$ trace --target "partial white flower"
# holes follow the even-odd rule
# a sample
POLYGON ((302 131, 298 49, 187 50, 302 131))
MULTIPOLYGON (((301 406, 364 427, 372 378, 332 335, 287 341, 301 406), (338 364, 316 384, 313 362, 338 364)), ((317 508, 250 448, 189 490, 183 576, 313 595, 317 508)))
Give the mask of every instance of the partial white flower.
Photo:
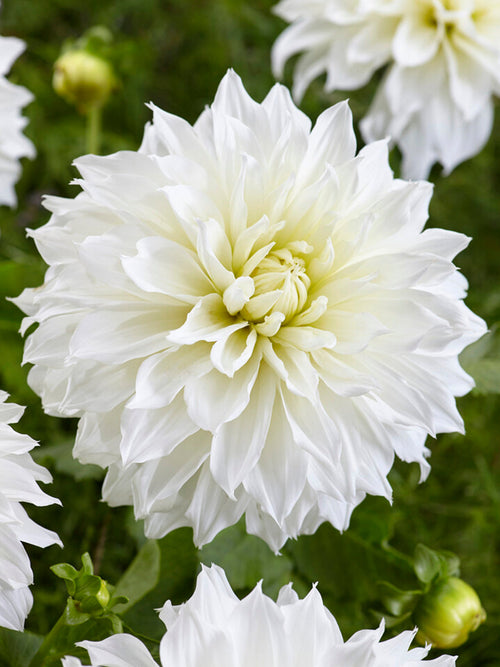
POLYGON ((60 503, 40 489, 37 482, 50 482, 52 478, 47 470, 33 461, 29 452, 37 443, 28 436, 18 433, 9 425, 17 422, 25 409, 13 403, 4 403, 8 395, 4 392, 0 392, 0 626, 21 631, 32 604, 32 596, 28 586, 33 583, 33 576, 29 560, 22 542, 44 547, 55 543, 61 544, 57 535, 53 532, 43 528, 30 519, 21 503, 26 502, 40 506, 60 503))
MULTIPOLYGON (((175 608, 168 601, 159 614, 168 629, 160 643, 160 658, 162 667, 284 667, 330 667, 338 665, 345 667, 412 667, 422 664, 431 667, 453 667, 456 657, 445 656, 425 662, 429 648, 409 648, 416 632, 406 631, 387 641, 380 641, 384 631, 383 623, 377 630, 361 630, 344 643, 337 621, 323 604, 321 596, 315 586, 302 601, 289 585, 282 588, 276 603, 264 594, 260 583, 244 600, 239 600, 232 590, 222 569, 216 566, 202 570, 198 577, 196 589, 189 601, 175 608)), ((79 644, 88 651, 92 667, 158 667, 138 638, 125 634, 118 634, 99 642, 85 641, 79 644)), ((80 662, 63 662, 64 667, 78 667, 80 662)))
POLYGON ((432 187, 427 183, 408 183, 392 178, 385 141, 366 146, 357 156, 349 106, 341 103, 322 114, 315 126, 294 106, 286 89, 276 84, 261 105, 252 100, 233 71, 221 83, 214 102, 193 126, 153 106, 154 120, 139 151, 77 159, 83 191, 75 199, 47 198, 46 205, 53 214, 47 225, 31 233, 49 267, 44 286, 27 290, 15 301, 28 315, 22 329, 40 323, 26 342, 24 361, 34 364, 28 379, 49 414, 81 417, 73 455, 82 461, 109 467, 102 495, 112 505, 133 504, 137 518, 144 518, 148 536, 157 538, 180 526, 191 526, 199 546, 246 514, 247 529, 278 550, 288 537, 313 532, 324 520, 346 529, 353 509, 368 493, 392 497, 386 477, 396 455, 407 461, 419 461, 424 477, 428 470, 426 435, 464 429, 453 396, 465 394, 474 384, 458 365, 457 354, 485 331, 485 324, 464 306, 466 282, 450 260, 469 243, 461 234, 435 229, 423 231, 432 187))
POLYGON ((493 120, 493 96, 500 92, 500 0, 314 0, 281 0, 275 8, 276 13, 291 24, 277 39, 272 52, 273 69, 277 77, 282 76, 285 62, 293 55, 301 53, 294 72, 294 96, 299 100, 313 79, 326 71, 325 90, 354 89, 365 84, 379 67, 390 64, 371 108, 360 127, 366 142, 390 136, 403 152, 403 173, 405 177, 426 178, 434 162, 441 162, 447 174, 459 163, 479 152, 490 136, 493 120))
POLYGON ((24 42, 14 37, 0 37, 0 204, 15 206, 17 201, 14 187, 21 173, 20 158, 25 157, 34 157, 35 151, 33 144, 21 133, 28 120, 21 115, 21 109, 31 101, 33 96, 26 88, 11 83, 5 78, 13 63, 24 50, 25 46, 24 42))

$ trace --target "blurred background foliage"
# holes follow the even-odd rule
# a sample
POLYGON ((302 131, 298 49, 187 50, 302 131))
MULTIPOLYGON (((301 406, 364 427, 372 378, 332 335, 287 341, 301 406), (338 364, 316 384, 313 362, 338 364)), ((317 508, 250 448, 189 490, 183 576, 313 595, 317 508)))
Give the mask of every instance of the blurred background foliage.
MULTIPOLYGON (((29 549, 35 576, 35 604, 26 628, 36 634, 46 634, 65 606, 65 586, 48 571, 51 564, 66 561, 78 566, 82 552, 91 552, 97 572, 131 597, 123 611, 126 628, 150 638, 152 650, 163 629, 153 610, 169 598, 179 604, 191 594, 200 562, 224 565, 232 586, 243 596, 263 577, 265 591, 275 597, 280 586, 291 580, 301 595, 316 581, 325 601, 337 618, 345 637, 363 627, 376 627, 377 581, 384 579, 404 587, 412 584, 406 563, 382 546, 387 543, 410 556, 419 542, 433 548, 455 551, 462 560, 462 577, 478 590, 489 620, 456 652, 461 666, 500 665, 500 450, 499 446, 500 392, 500 340, 495 323, 500 320, 500 117, 499 113, 490 143, 480 155, 457 168, 449 178, 442 178, 438 167, 431 174, 435 189, 429 225, 460 231, 475 238, 457 262, 470 281, 469 305, 488 322, 491 334, 464 353, 463 362, 477 380, 476 390, 459 401, 467 435, 445 435, 430 443, 432 469, 429 479, 420 486, 418 466, 396 463, 390 479, 394 490, 394 504, 370 497, 355 511, 351 528, 342 536, 326 524, 315 534, 288 543, 278 558, 258 539, 246 535, 242 525, 226 530, 200 552, 193 548, 190 531, 182 528, 157 543, 146 542, 129 508, 110 509, 99 501, 102 472, 96 467, 77 464, 70 455, 76 422, 43 416, 38 399, 26 384, 27 369, 20 366, 23 342, 17 332, 22 315, 7 300, 0 301, 0 386, 11 394, 11 399, 28 407, 19 428, 41 442, 35 458, 52 470, 55 480, 49 491, 63 500, 64 508, 33 508, 32 517, 59 532, 65 548, 29 549)), ((0 210, 0 295, 15 296, 25 287, 41 284, 45 268, 24 230, 42 225, 49 219, 40 202, 44 193, 74 196, 78 189, 68 183, 77 175, 71 161, 85 152, 85 120, 55 94, 51 88, 52 67, 65 41, 77 38, 93 25, 104 25, 115 35, 111 56, 121 85, 104 112, 103 153, 137 148, 150 113, 144 104, 150 101, 193 122, 212 97, 223 74, 231 66, 241 75, 249 93, 260 101, 274 82, 270 69, 270 47, 285 25, 271 13, 273 0, 86 0, 85 4, 67 0, 4 0, 0 25, 1 34, 21 37, 28 47, 13 69, 10 79, 29 88, 37 98, 25 111, 30 120, 27 133, 38 149, 37 159, 23 162, 24 174, 18 186, 19 206, 16 211, 0 210)), ((320 79, 307 92, 302 107, 312 118, 344 95, 324 95, 320 79)), ((349 95, 355 119, 363 117, 377 81, 349 95)), ((14 657, 17 639, 4 635, 0 639, 14 657)), ((397 174, 399 158, 395 151, 391 157, 397 174)), ((13 666, 27 659, 22 650, 13 666)), ((289 67, 286 82, 292 82, 289 67)))

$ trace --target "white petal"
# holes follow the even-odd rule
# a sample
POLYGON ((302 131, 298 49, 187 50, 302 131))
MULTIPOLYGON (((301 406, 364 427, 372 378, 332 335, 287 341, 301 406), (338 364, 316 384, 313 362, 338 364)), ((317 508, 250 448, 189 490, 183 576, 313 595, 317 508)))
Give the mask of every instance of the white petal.
POLYGON ((92 663, 96 665, 104 664, 108 667, 157 667, 156 662, 152 658, 144 645, 135 637, 125 634, 117 634, 98 642, 84 641, 77 644, 88 651, 92 663))
POLYGON ((412 67, 426 62, 432 59, 438 50, 442 37, 441 30, 425 21, 425 18, 418 14, 411 14, 402 20, 394 36, 393 49, 394 60, 400 65, 406 67, 412 67))
POLYGON ((235 419, 221 425, 217 430, 213 438, 210 461, 210 469, 215 480, 229 496, 233 499, 235 490, 257 463, 265 443, 267 436, 273 409, 276 386, 275 379, 267 368, 260 371, 251 393, 250 400, 244 411, 235 419), (241 436, 248 433, 247 438, 241 436))
POLYGON ((121 261, 124 269, 128 276, 142 289, 148 292, 159 292, 193 304, 197 302, 199 298, 213 291, 213 285, 201 266, 199 261, 194 252, 187 249, 181 245, 161 237, 153 237, 140 240, 137 244, 138 254, 134 257, 123 257, 121 261))
POLYGON ((251 360, 230 378, 215 369, 202 377, 187 381, 185 385, 184 396, 188 413, 190 417, 200 428, 213 432, 222 424, 235 418, 244 410, 250 399, 250 394, 258 373, 260 360, 255 354, 251 360))

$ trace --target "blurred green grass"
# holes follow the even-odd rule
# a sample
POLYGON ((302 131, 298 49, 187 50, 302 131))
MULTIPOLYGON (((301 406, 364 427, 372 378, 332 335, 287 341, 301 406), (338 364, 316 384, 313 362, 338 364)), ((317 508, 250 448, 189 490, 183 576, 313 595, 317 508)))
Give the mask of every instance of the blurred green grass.
MULTIPOLYGON (((84 120, 51 90, 52 66, 64 41, 81 35, 89 27, 102 23, 115 34, 115 66, 122 83, 119 91, 105 111, 103 152, 137 148, 150 113, 144 105, 149 101, 192 122, 212 99, 222 75, 231 66, 241 75, 249 93, 260 101, 274 82, 270 70, 270 47, 284 24, 271 14, 272 0, 120 0, 87 0, 86 4, 66 0, 4 0, 0 25, 2 34, 19 36, 27 42, 27 50, 15 65, 10 79, 28 87, 37 99, 25 110, 31 121, 26 132, 37 146, 38 156, 33 162, 24 161, 24 174, 18 186, 19 210, 0 212, 0 288, 2 296, 15 296, 26 286, 40 284, 45 268, 25 234, 26 227, 37 227, 49 218, 40 203, 43 193, 73 196, 77 189, 67 184, 77 174, 70 162, 85 151, 84 120)), ((395 499, 390 515, 394 545, 410 555, 418 542, 459 553, 464 578, 477 590, 488 613, 488 621, 458 653, 461 666, 500 665, 500 500, 499 395, 473 395, 459 400, 467 435, 446 435, 430 443, 432 470, 428 480, 419 486, 417 467, 397 463, 391 475, 395 499)), ((65 508, 33 508, 32 517, 60 532, 66 549, 30 550, 36 581, 35 606, 27 627, 35 632, 45 633, 64 605, 64 590, 47 570, 55 562, 66 561, 78 564, 81 552, 88 550, 96 556, 103 576, 116 583, 143 540, 127 508, 111 510, 99 502, 99 483, 94 469, 75 480, 68 455, 76 423, 43 416, 38 399, 26 385, 26 369, 21 369, 22 341, 16 332, 22 317, 15 307, 4 301, 1 306, 0 386, 12 394, 12 399, 29 407, 19 427, 42 443, 38 459, 50 466, 56 477, 50 492, 63 499, 65 508)), ((470 247, 459 256, 458 263, 470 282, 469 305, 492 326, 500 316, 500 113, 487 148, 444 180, 436 167, 431 176, 436 184, 429 225, 456 230, 473 237, 470 247)), ((339 537, 325 526, 319 536, 302 538, 284 550, 293 564, 290 575, 303 592, 316 578, 345 635, 373 622, 366 605, 365 581, 352 581, 352 604, 344 581, 337 583, 338 563, 327 561, 339 537), (310 544, 318 560, 303 566, 310 544)), ((310 87, 302 106, 312 118, 343 94, 324 95, 319 80, 310 87)), ((348 95, 357 121, 368 106, 374 84, 348 95)), ((361 511, 364 523, 378 520, 381 504, 370 499, 361 511)), ((399 156, 392 155, 395 167, 399 156)), ((289 68, 286 83, 291 83, 289 68)))

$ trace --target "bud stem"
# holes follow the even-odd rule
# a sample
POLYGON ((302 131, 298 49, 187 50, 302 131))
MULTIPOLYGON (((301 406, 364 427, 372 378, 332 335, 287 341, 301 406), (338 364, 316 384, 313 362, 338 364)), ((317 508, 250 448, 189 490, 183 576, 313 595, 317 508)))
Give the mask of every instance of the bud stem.
POLYGON ((101 130, 102 110, 100 107, 96 107, 87 112, 86 117, 87 122, 86 131, 86 149, 88 154, 98 155, 100 151, 101 137, 101 130))

